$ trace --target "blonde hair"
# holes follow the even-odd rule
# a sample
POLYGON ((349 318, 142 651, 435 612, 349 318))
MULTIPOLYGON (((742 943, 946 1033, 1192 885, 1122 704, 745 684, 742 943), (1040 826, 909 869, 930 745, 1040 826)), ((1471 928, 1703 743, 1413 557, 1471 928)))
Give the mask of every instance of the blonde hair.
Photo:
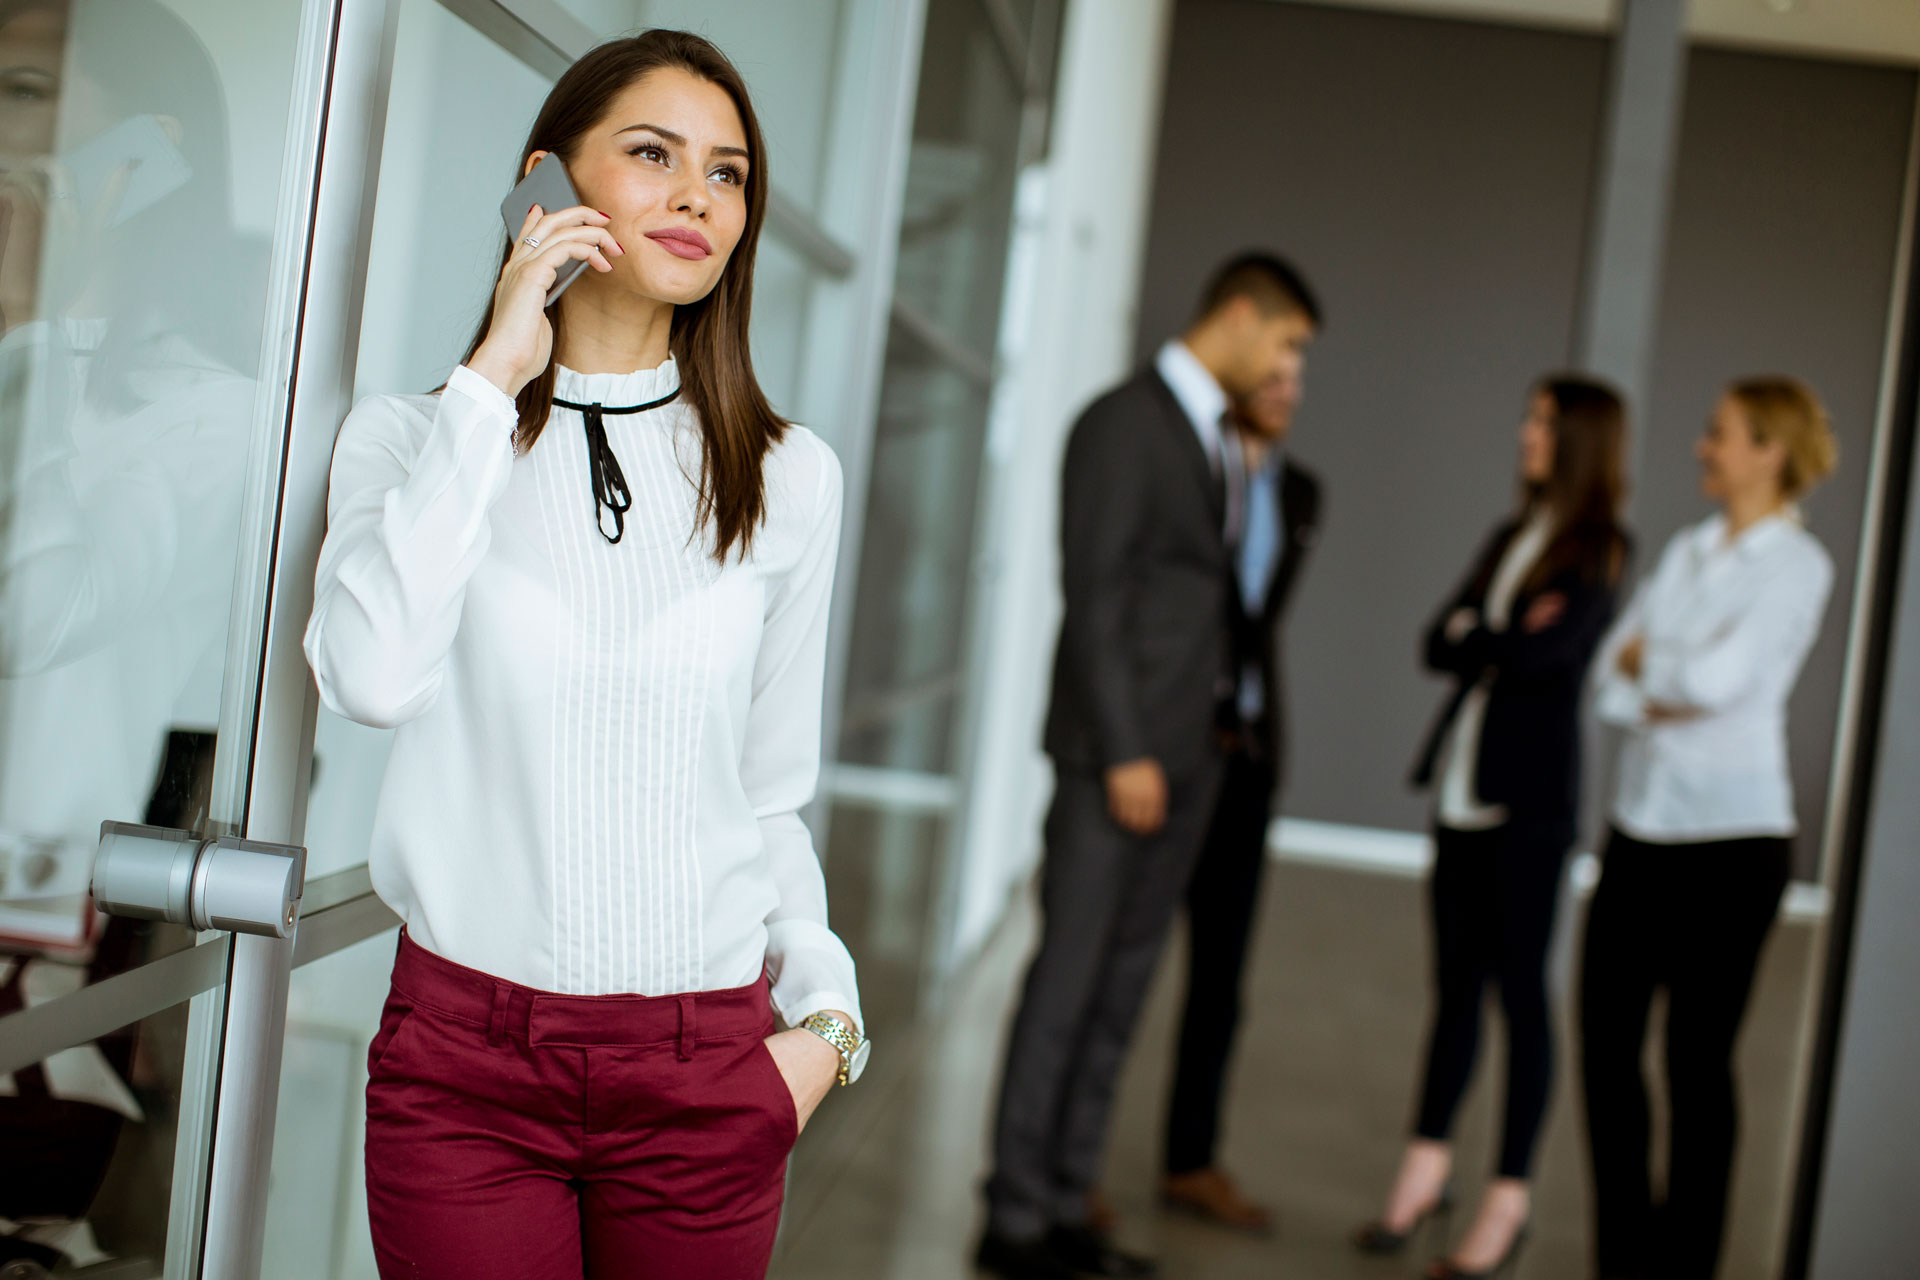
POLYGON ((1783 495, 1790 501, 1801 498, 1836 469, 1839 449, 1826 410, 1810 387, 1791 377, 1772 375, 1746 378, 1734 382, 1726 392, 1739 404, 1757 441, 1762 443, 1781 442, 1786 450, 1780 480, 1783 495))

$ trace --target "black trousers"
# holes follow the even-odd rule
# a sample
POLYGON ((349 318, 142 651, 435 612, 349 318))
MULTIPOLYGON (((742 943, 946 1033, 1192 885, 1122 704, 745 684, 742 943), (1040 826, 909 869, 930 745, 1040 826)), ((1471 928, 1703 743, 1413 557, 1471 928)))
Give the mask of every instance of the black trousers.
POLYGON ((1060 777, 1045 828, 1046 851, 1041 875, 1042 931, 1011 1031, 994 1129, 994 1171, 986 1186, 990 1232, 1014 1239, 1036 1239, 1054 1225, 1083 1225, 1087 1196, 1101 1167, 1114 1092, 1138 1015, 1214 809, 1221 772, 1217 758, 1206 761, 1198 775, 1173 781, 1165 825, 1153 836, 1134 836, 1118 826, 1108 813, 1104 782, 1096 777, 1067 774, 1060 777))
POLYGON ((1783 837, 1686 844, 1649 844, 1615 831, 1607 848, 1601 881, 1591 904, 1583 950, 1580 1012, 1586 1119, 1594 1179, 1596 1259, 1602 1276, 1654 1276, 1709 1280, 1719 1262, 1738 1123, 1738 1106, 1732 1059, 1763 944, 1771 929, 1789 875, 1791 846, 1783 837), (1642 1062, 1653 995, 1666 989, 1665 1065, 1671 1117, 1670 1162, 1663 1205, 1656 1208, 1649 1169, 1650 1119, 1642 1062))
POLYGON ((1435 865, 1430 883, 1436 1004, 1415 1131, 1421 1138, 1446 1141, 1478 1053, 1483 1000, 1488 983, 1497 985, 1507 1030, 1506 1097, 1497 1176, 1524 1179, 1529 1175, 1550 1092, 1553 1069, 1553 1037, 1545 973, 1566 856, 1572 842, 1572 822, 1514 820, 1496 829, 1472 832, 1437 828, 1435 865))
POLYGON ((1226 1075, 1242 1011, 1243 973, 1259 899, 1276 776, 1272 764, 1241 751, 1230 756, 1210 826, 1186 893, 1189 952, 1187 990, 1167 1125, 1164 1166, 1169 1174, 1182 1174, 1214 1165, 1226 1075))

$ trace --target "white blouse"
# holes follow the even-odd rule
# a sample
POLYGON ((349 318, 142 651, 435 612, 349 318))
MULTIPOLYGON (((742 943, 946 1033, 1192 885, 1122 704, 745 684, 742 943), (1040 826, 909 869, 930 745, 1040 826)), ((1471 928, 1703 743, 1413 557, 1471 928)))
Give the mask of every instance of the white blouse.
MULTIPOLYGON (((420 945, 451 960, 530 987, 571 994, 665 994, 741 987, 769 973, 776 1009, 790 1025, 821 1009, 860 1017, 852 957, 829 928, 822 870, 798 810, 812 798, 818 775, 825 644, 841 517, 841 472, 833 453, 811 432, 794 426, 764 460, 768 512, 749 556, 715 564, 708 536, 695 537, 701 437, 693 412, 679 402, 642 414, 604 417, 605 429, 633 497, 621 542, 610 545, 598 529, 582 414, 556 407, 533 449, 514 452, 515 402, 464 366, 438 395, 370 396, 348 416, 335 447, 326 538, 304 647, 326 706, 364 725, 398 728, 382 787, 369 857, 374 886, 420 945)), ((655 369, 620 375, 557 371, 557 398, 618 408, 654 401, 679 386, 672 360, 655 369)))
MULTIPOLYGON (((1505 824, 1508 816, 1505 806, 1483 802, 1474 786, 1492 676, 1472 687, 1458 710, 1449 735, 1437 801, 1437 824, 1458 831, 1490 830, 1505 824)), ((1551 515, 1544 511, 1535 515, 1510 539, 1490 583, 1483 609, 1483 622, 1490 631, 1503 632, 1509 628, 1512 605, 1522 583, 1548 545, 1552 529, 1551 515)))
POLYGON ((1612 819, 1625 834, 1647 841, 1679 843, 1795 834, 1797 827, 1787 745, 1787 701, 1817 634, 1834 575, 1826 550, 1789 514, 1762 520, 1729 541, 1723 515, 1678 532, 1611 631, 1595 662, 1598 716, 1625 729, 1612 819), (1645 640, 1639 679, 1621 673, 1617 655, 1635 635, 1645 640), (1688 709, 1695 714, 1676 720, 1650 720, 1649 703, 1688 709))

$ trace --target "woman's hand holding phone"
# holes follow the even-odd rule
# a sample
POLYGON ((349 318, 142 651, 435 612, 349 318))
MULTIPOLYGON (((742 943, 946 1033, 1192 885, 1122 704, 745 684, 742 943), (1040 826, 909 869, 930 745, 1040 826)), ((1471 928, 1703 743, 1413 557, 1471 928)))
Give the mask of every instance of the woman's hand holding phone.
POLYGON ((530 209, 496 287, 488 334, 467 365, 511 397, 546 368, 552 349, 552 328, 545 314, 545 300, 564 262, 579 260, 604 273, 613 270, 610 259, 625 252, 606 229, 609 218, 594 210, 579 206, 548 214, 537 205, 530 209))

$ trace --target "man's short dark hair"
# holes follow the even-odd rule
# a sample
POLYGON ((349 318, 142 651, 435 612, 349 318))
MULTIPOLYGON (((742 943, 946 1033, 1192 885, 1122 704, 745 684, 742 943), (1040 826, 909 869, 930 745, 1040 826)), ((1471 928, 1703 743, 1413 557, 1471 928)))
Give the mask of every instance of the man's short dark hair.
POLYGON ((1200 319, 1211 316, 1237 298, 1244 297, 1252 301, 1262 314, 1269 317, 1286 312, 1303 314, 1317 330, 1322 326, 1322 312, 1314 292, 1302 274, 1291 264, 1279 256, 1267 253, 1250 252, 1233 257, 1217 271, 1204 294, 1199 312, 1200 319))

